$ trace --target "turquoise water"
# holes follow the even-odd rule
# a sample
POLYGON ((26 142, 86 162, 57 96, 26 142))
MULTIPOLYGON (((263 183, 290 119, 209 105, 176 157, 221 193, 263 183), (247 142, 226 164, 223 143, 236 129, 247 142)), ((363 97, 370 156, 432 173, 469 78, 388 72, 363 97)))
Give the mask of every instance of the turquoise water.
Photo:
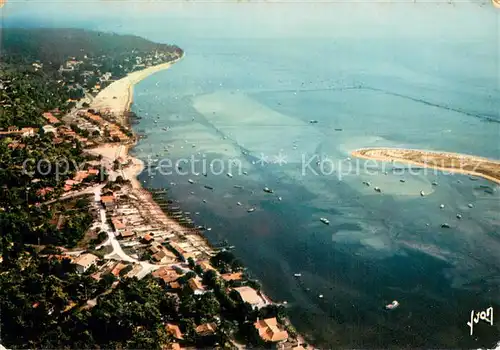
POLYGON ((466 347, 491 346, 500 338, 498 325, 476 324, 472 338, 467 325, 471 311, 499 307, 500 251, 499 187, 490 182, 465 176, 419 171, 410 173, 348 159, 350 151, 361 147, 384 146, 450 151, 499 158, 499 102, 492 60, 495 48, 475 43, 475 54, 467 57, 456 55, 465 48, 454 44, 411 42, 316 40, 305 42, 258 39, 254 40, 191 40, 182 45, 187 57, 171 69, 154 75, 136 86, 134 109, 143 118, 135 129, 146 132, 147 138, 140 141, 134 152, 144 160, 149 156, 174 160, 191 157, 208 162, 218 158, 228 167, 236 159, 247 176, 233 168, 231 179, 224 172, 203 176, 201 164, 187 175, 140 175, 146 186, 170 188, 169 197, 181 203, 197 223, 213 228, 206 234, 213 243, 226 239, 275 301, 287 301, 294 325, 320 347, 466 347), (303 173, 304 154, 306 160, 315 155, 329 158, 336 168, 319 172, 314 160, 303 173), (383 306, 396 298, 402 306, 388 313, 383 306), (280 165, 272 162, 280 152, 287 160, 280 165), (328 227, 318 220, 321 216, 330 219, 328 227), (259 164, 262 153, 271 163, 259 164), (265 185, 275 191, 271 195, 262 190, 265 185), (440 228, 444 222, 451 224, 449 229, 440 228), (372 186, 380 186, 382 193, 375 192, 372 186))

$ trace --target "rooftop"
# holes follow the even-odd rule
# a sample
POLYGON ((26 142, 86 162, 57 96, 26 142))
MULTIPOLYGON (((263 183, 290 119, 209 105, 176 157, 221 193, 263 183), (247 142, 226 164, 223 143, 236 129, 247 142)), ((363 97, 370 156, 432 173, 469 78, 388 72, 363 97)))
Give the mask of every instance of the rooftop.
POLYGON ((243 286, 243 287, 234 288, 235 291, 240 295, 241 299, 245 302, 247 302, 252 305, 256 305, 262 303, 262 299, 261 298, 257 293, 257 291, 252 288, 247 286, 243 286))
POLYGON ((286 330, 283 330, 278 327, 278 323, 276 318, 267 318, 269 319, 259 320, 253 324, 254 325, 260 336, 264 341, 274 342, 278 342, 286 340, 288 338, 288 334, 286 330))

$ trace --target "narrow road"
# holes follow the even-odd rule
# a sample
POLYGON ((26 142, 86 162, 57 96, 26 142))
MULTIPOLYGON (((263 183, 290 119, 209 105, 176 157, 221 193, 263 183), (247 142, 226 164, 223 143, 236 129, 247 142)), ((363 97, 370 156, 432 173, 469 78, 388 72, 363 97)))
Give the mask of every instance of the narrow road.
MULTIPOLYGON (((116 233, 108 223, 105 209, 101 208, 99 211, 101 222, 101 231, 107 232, 108 239, 97 247, 98 249, 103 246, 111 244, 113 251, 103 257, 106 259, 114 259, 119 258, 119 260, 134 263, 141 264, 142 270, 138 273, 137 278, 141 279, 151 272, 159 268, 159 265, 152 264, 146 261, 140 261, 131 257, 124 252, 119 242, 116 237, 116 233)), ((94 191, 94 200, 96 204, 100 206, 101 192, 101 188, 95 188, 94 191)))

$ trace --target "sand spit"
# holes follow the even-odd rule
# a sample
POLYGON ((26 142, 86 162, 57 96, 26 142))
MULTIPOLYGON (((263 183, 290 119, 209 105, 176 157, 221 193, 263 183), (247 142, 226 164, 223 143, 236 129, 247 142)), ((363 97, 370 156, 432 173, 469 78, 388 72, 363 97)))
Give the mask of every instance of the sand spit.
POLYGON ((448 172, 466 174, 481 177, 500 184, 500 161, 476 156, 456 153, 431 151, 411 149, 385 148, 367 148, 354 151, 350 154, 354 157, 379 161, 405 163, 448 172))

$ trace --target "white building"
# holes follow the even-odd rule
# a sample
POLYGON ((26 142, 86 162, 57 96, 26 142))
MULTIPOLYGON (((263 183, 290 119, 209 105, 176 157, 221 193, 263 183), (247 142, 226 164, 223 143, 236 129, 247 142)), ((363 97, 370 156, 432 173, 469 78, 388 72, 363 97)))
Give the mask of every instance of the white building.
POLYGON ((88 270, 91 266, 95 264, 98 259, 98 257, 92 254, 87 253, 81 255, 76 259, 74 263, 76 267, 77 272, 82 273, 83 273, 88 270))

